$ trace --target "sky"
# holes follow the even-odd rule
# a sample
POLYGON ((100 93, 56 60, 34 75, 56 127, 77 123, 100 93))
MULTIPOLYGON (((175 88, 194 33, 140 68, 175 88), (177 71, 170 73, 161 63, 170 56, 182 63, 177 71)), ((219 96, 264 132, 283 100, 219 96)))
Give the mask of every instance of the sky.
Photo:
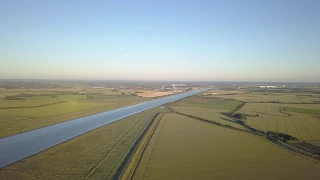
POLYGON ((302 0, 192 0, 106 0, 99 1, 89 0, 0 0, 0 79, 88 79, 107 80, 170 80, 193 81, 231 81, 320 82, 320 1, 302 0))

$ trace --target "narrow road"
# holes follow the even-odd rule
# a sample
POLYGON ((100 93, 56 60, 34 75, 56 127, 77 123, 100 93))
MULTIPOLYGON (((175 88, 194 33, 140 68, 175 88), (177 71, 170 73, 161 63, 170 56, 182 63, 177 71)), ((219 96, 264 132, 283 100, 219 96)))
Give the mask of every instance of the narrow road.
POLYGON ((56 145, 90 131, 105 125, 124 118, 137 113, 174 101, 190 96, 206 91, 206 89, 192 91, 163 98, 117 109, 97 114, 68 121, 38 129, 3 138, 0 139, 0 168, 4 167, 15 162, 23 159, 37 153, 56 145))

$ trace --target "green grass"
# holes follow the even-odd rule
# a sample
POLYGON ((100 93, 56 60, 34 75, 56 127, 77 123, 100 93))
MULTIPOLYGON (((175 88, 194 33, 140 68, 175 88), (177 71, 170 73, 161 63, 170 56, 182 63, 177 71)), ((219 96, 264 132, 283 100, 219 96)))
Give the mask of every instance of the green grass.
POLYGON ((23 100, 19 101, 13 100, 5 100, 7 101, 3 100, 5 101, 0 101, 0 109, 5 108, 12 108, 19 107, 17 108, 24 107, 31 107, 36 106, 49 105, 53 103, 61 102, 63 101, 27 101, 23 100))
POLYGON ((45 101, 47 100, 39 101, 26 100, 22 101, 0 101, 0 137, 2 137, 19 133, 46 126, 73 119, 113 109, 135 104, 139 103, 147 98, 136 97, 128 96, 124 96, 120 98, 113 98, 105 100, 97 100, 75 101, 67 101, 62 103, 56 104, 52 104, 40 107, 31 107, 29 106, 43 105, 56 102, 58 101, 45 101), (19 108, 1 109, 1 107, 14 107, 26 107, 24 108, 19 108))
POLYGON ((200 98, 193 96, 195 97, 186 98, 175 103, 173 104, 176 106, 189 106, 205 108, 220 109, 230 110, 234 110, 239 106, 243 103, 242 102, 234 100, 229 100, 214 98, 208 98, 204 97, 200 98))
POLYGON ((316 115, 320 115, 320 109, 309 109, 299 108, 285 107, 281 107, 280 110, 283 111, 295 112, 299 113, 308 114, 316 115))
POLYGON ((304 141, 313 140, 320 140, 320 121, 312 116, 312 114, 306 114, 310 112, 319 111, 319 109, 315 109, 320 105, 298 104, 282 104, 260 103, 248 103, 243 107, 238 112, 247 114, 252 115, 247 117, 248 119, 244 121, 248 125, 254 128, 259 129, 263 131, 271 131, 279 133, 284 133, 295 137, 301 140, 306 140, 304 141), (312 109, 307 109, 310 111, 297 111, 300 110, 304 110, 307 108, 314 108, 312 109), (259 115, 259 117, 254 117, 255 113, 259 115), (294 111, 288 111, 292 109, 294 111))
POLYGON ((244 129, 244 127, 243 126, 238 124, 233 120, 229 118, 226 114, 228 113, 228 111, 217 109, 202 108, 196 107, 189 107, 176 106, 172 107, 178 112, 188 115, 192 115, 193 116, 198 117, 212 121, 225 125, 229 125, 235 127, 235 128, 244 129))
POLYGON ((65 142, 32 156, 8 166, 0 171, 0 176, 2 180, 11 179, 33 179, 37 178, 42 179, 84 179, 88 174, 92 170, 88 179, 111 179, 114 174, 121 164, 128 151, 127 151, 132 145, 136 136, 141 132, 141 130, 152 116, 157 112, 168 110, 162 109, 158 109, 152 109, 126 118, 107 125, 65 142))
POLYGON ((152 142, 148 144, 146 151, 143 155, 133 180, 138 180, 142 179, 146 180, 171 179, 268 179, 302 179, 306 177, 310 179, 319 179, 320 175, 318 172, 320 169, 319 165, 275 146, 249 134, 223 128, 194 120, 186 117, 173 114, 168 114, 163 117, 163 124, 158 126, 159 132, 152 137, 152 142))
POLYGON ((232 98, 240 101, 249 102, 258 102, 262 103, 265 102, 278 101, 284 103, 311 103, 320 102, 320 96, 316 94, 311 95, 307 93, 273 93, 266 91, 268 92, 251 92, 249 93, 244 90, 235 90, 231 91, 223 90, 211 90, 207 92, 207 96, 205 97, 213 97, 217 98, 230 99, 232 98), (211 93, 218 93, 218 95, 214 95, 211 93))
POLYGON ((25 108, 5 109, 0 109, 0 116, 14 116, 35 117, 42 117, 51 116, 70 113, 84 110, 89 109, 105 106, 109 106, 113 104, 112 103, 106 102, 92 102, 74 101, 70 101, 68 102, 62 103, 45 106, 33 108, 25 108))
POLYGON ((55 96, 57 97, 45 96, 38 96, 26 97, 22 97, 25 98, 27 100, 53 100, 57 101, 66 100, 78 100, 85 99, 88 97, 85 95, 53 95, 51 96, 55 96))

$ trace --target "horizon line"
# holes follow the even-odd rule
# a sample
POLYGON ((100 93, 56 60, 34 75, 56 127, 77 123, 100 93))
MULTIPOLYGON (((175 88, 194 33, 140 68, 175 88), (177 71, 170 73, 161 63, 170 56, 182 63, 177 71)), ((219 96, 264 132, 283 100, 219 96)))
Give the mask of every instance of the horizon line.
POLYGON ((21 81, 66 81, 120 81, 139 82, 210 82, 229 83, 304 83, 319 84, 320 82, 310 81, 258 81, 238 80, 138 80, 140 79, 136 80, 128 79, 129 80, 121 79, 52 79, 48 78, 44 79, 37 79, 33 78, 27 79, 29 78, 21 79, 14 79, 4 78, 0 78, 0 81, 6 80, 21 81))

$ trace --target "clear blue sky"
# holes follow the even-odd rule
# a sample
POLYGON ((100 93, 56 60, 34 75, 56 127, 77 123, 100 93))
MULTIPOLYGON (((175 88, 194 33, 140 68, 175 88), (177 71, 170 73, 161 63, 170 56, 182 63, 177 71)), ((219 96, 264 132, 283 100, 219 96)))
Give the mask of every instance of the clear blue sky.
POLYGON ((320 81, 320 1, 302 0, 236 0, 232 1, 224 0, 219 1, 213 0, 137 0, 105 0, 101 1, 65 0, 0 0, 0 78, 21 79, 29 78, 36 79, 81 79, 136 80, 201 80, 224 81, 320 81))

